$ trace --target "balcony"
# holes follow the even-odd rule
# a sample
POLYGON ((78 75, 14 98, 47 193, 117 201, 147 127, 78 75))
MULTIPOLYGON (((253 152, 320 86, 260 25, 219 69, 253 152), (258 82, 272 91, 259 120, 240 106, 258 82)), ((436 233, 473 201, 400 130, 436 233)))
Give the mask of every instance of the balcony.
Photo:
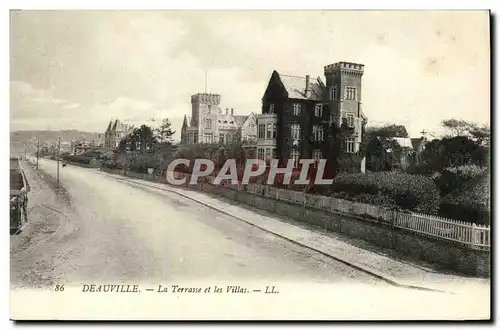
POLYGON ((272 123, 276 123, 277 121, 277 115, 275 114, 262 113, 264 114, 259 114, 257 117, 257 123, 263 124, 272 123))
POLYGON ((275 147, 276 145, 276 139, 270 139, 264 138, 262 139, 258 139, 257 142, 256 146, 259 147, 275 147))

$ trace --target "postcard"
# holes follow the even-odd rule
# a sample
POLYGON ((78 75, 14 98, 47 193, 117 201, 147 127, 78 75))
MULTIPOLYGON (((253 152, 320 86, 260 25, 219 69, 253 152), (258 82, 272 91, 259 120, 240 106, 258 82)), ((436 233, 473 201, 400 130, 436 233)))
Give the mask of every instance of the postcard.
POLYGON ((10 315, 12 320, 320 320, 341 321, 388 320, 489 320, 491 316, 490 78, 490 15, 489 11, 184 11, 10 10, 10 315))

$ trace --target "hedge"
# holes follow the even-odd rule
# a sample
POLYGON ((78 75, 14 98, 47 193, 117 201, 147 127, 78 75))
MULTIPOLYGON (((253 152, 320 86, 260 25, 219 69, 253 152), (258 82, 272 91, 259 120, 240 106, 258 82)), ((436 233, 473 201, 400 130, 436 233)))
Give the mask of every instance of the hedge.
POLYGON ((434 182, 440 191, 442 197, 452 192, 460 187, 466 183, 471 179, 484 171, 484 167, 479 166, 471 164, 472 165, 461 165, 463 166, 445 168, 442 172, 436 175, 434 182))
POLYGON ((489 211, 482 209, 469 205, 463 205, 452 203, 447 202, 443 202, 440 206, 439 213, 440 216, 470 223, 473 223, 483 225, 490 225, 491 215, 489 211))
POLYGON ((404 173, 386 172, 373 172, 375 173, 355 174, 340 174, 334 179, 333 188, 334 193, 344 192, 349 199, 361 199, 366 202, 372 200, 372 204, 376 204, 380 201, 384 201, 384 204, 393 204, 386 198, 388 197, 395 205, 404 210, 410 210, 416 212, 431 214, 435 214, 439 208, 440 198, 439 191, 430 177, 419 175, 413 175, 404 173))
POLYGON ((86 156, 80 155, 69 155, 61 157, 68 162, 71 162, 83 164, 89 164, 91 160, 91 158, 86 156))

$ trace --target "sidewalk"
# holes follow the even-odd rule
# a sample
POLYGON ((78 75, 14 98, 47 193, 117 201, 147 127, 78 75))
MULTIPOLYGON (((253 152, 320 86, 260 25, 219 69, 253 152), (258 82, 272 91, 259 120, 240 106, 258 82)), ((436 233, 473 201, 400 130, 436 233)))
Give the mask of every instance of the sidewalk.
POLYGON ((444 291, 456 293, 463 291, 489 290, 490 286, 489 279, 472 278, 438 273, 432 270, 405 262, 399 261, 379 253, 364 249, 348 243, 356 240, 337 233, 305 228, 283 221, 271 214, 267 217, 265 212, 255 213, 248 209, 225 202, 223 198, 217 198, 205 193, 183 188, 179 188, 164 184, 137 179, 126 178, 128 181, 145 186, 170 191, 190 199, 281 237, 335 259, 361 271, 370 274, 396 286, 444 291))
POLYGON ((45 180, 42 173, 36 171, 33 165, 23 162, 21 166, 32 189, 28 194, 28 224, 20 234, 10 236, 10 280, 12 289, 23 288, 41 288, 52 287, 54 280, 53 275, 55 260, 53 250, 50 254, 46 248, 57 238, 58 233, 64 231, 69 223, 64 214, 67 208, 50 186, 45 180))

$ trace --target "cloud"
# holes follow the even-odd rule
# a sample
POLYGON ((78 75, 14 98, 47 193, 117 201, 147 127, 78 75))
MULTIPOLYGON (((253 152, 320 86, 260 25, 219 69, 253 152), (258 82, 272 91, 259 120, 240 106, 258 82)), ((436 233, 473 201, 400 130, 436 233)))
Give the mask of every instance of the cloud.
POLYGON ((82 106, 80 103, 73 103, 65 105, 62 107, 65 109, 74 109, 78 108, 82 106))
POLYGON ((276 69, 282 74, 323 76, 323 66, 338 61, 351 61, 365 64, 362 93, 364 111, 371 121, 405 123, 412 134, 437 127, 443 118, 452 117, 489 122, 489 41, 487 16, 468 13, 384 12, 334 12, 330 11, 230 12, 90 11, 50 12, 24 11, 12 16, 11 113, 13 127, 46 126, 96 131, 103 131, 112 118, 128 119, 136 123, 144 122, 150 118, 170 118, 179 133, 184 114, 191 116, 190 95, 205 91, 205 68, 208 73, 208 91, 222 95, 221 108, 234 108, 236 113, 260 112, 261 99, 272 71, 276 69))

